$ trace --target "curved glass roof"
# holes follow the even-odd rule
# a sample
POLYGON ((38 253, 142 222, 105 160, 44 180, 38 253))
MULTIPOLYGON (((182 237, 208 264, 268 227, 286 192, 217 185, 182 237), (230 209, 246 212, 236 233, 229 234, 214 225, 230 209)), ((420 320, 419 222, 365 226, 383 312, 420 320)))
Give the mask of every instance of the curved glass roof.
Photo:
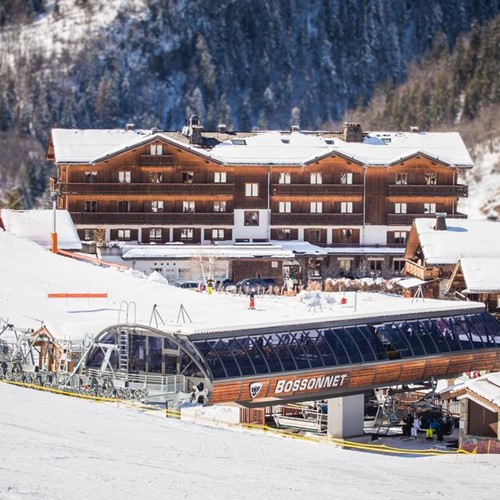
POLYGON ((486 312, 424 319, 397 320, 378 323, 329 327, 291 327, 287 331, 260 333, 241 332, 229 337, 188 341, 200 355, 213 380, 285 372, 368 363, 398 359, 491 348, 500 348, 500 322, 486 312))

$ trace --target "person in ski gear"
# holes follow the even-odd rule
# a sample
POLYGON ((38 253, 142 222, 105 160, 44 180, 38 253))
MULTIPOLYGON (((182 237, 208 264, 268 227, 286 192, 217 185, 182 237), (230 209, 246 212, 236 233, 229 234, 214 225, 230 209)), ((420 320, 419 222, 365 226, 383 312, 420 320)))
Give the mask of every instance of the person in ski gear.
POLYGON ((255 308, 255 290, 252 288, 249 293, 249 309, 254 310, 255 308))
POLYGON ((420 429, 421 428, 421 424, 420 417, 415 417, 413 423, 411 430, 411 437, 416 438, 417 438, 418 434, 418 432, 420 429))

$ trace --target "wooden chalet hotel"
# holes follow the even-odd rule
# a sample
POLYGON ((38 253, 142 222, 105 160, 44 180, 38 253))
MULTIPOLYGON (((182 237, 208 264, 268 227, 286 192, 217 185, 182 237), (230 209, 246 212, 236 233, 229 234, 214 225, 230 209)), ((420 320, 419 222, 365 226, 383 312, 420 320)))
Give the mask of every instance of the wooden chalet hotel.
MULTIPOLYGON (((176 260, 175 249, 192 245, 212 248, 235 247, 269 249, 252 259, 251 251, 239 265, 234 258, 225 274, 236 281, 249 276, 280 278, 290 272, 305 283, 309 280, 351 275, 392 277, 403 271, 406 240, 413 220, 445 212, 448 218, 466 218, 456 210, 458 198, 467 196, 467 187, 458 183, 458 170, 472 168, 472 161, 459 133, 426 133, 414 128, 406 132, 363 132, 360 124, 345 123, 341 132, 301 131, 296 126, 287 131, 232 132, 219 125, 219 131, 205 132, 197 116, 193 116, 181 132, 134 129, 132 125, 117 130, 88 130, 52 129, 46 157, 57 165, 58 177, 51 180, 58 195, 57 207, 70 212, 82 241, 92 242, 99 227, 106 244, 120 242, 124 257, 131 244, 143 250, 135 253, 134 262, 151 261, 150 269, 159 269, 176 260)), ((168 277, 175 282, 186 276, 169 271, 168 277)))

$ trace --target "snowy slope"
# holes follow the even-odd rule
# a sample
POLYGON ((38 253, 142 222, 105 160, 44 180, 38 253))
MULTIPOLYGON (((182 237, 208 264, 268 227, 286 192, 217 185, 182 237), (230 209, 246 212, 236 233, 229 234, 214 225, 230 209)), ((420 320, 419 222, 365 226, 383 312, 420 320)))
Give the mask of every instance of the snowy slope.
POLYGON ((2 438, 0 498, 75 499, 166 499, 170 498, 203 499, 328 499, 353 499, 362 498, 396 500, 403 498, 468 498, 495 499, 500 487, 500 456, 449 456, 417 458, 405 458, 348 451, 325 445, 236 430, 217 429, 163 418, 162 414, 141 413, 114 403, 98 403, 35 391, 0 383, 0 431, 2 438))

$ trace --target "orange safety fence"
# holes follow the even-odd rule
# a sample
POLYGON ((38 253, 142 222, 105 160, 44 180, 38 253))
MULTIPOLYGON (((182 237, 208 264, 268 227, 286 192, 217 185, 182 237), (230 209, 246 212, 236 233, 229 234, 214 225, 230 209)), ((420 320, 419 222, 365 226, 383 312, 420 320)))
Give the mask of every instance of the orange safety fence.
POLYGON ((46 298, 108 298, 108 293, 48 293, 46 298))

